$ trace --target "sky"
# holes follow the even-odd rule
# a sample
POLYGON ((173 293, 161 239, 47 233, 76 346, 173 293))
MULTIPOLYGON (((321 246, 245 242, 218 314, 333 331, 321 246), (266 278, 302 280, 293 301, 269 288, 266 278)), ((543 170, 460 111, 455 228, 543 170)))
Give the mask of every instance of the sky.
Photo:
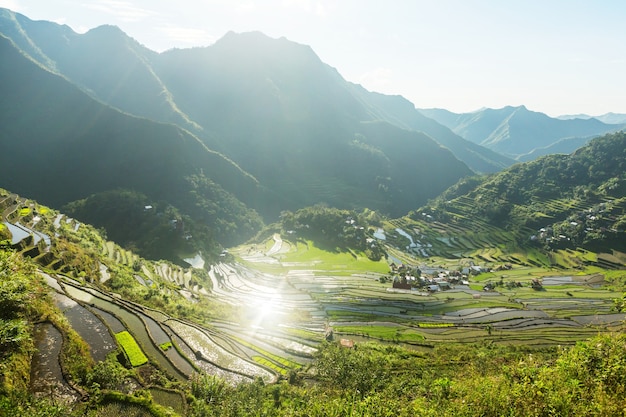
POLYGON ((103 24, 114 24, 142 44, 158 53, 168 49, 209 46, 230 31, 239 32, 260 31, 274 38, 282 37, 311 47, 324 62, 337 69, 346 80, 361 84, 370 91, 404 96, 418 108, 444 108, 458 113, 474 111, 484 107, 495 108, 524 105, 529 109, 553 116, 582 113, 595 116, 610 112, 626 114, 626 1, 618 0, 259 0, 0 0, 0 6, 25 15, 32 20, 47 20, 67 25, 80 34, 103 24))

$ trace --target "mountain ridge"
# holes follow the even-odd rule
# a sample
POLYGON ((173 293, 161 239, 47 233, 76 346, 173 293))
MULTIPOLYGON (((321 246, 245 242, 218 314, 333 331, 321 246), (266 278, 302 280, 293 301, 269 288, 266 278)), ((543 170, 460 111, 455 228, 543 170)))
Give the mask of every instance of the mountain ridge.
MULTIPOLYGON (((44 203, 59 207, 71 201, 120 187, 133 188, 156 200, 164 200, 188 213, 195 205, 205 201, 210 192, 190 194, 183 191, 192 189, 189 179, 194 176, 207 174, 220 182, 211 186, 233 196, 231 212, 240 212, 243 218, 257 216, 249 209, 234 208, 243 204, 238 198, 261 199, 262 192, 256 180, 222 155, 209 149, 197 138, 173 124, 163 124, 121 112, 90 97, 63 77, 49 71, 18 50, 10 39, 0 36, 0 84, 4 96, 0 103, 0 119, 3 129, 0 133, 0 177, 6 187, 16 189, 25 194, 34 195, 44 203)), ((246 222, 238 221, 242 229, 234 228, 229 234, 241 232, 243 236, 253 234, 253 230, 244 231, 246 222)), ((229 241, 233 238, 225 234, 218 240, 229 241)))
MULTIPOLYGON (((93 77, 93 71, 86 71, 87 75, 76 74, 75 68, 72 74, 66 74, 75 82, 81 85, 89 92, 105 102, 128 112, 162 121, 175 122, 207 140, 211 148, 219 149, 219 145, 214 138, 215 134, 209 131, 215 126, 201 126, 186 113, 193 111, 189 106, 182 112, 168 85, 153 72, 141 78, 143 82, 135 83, 140 86, 146 84, 147 80, 154 79, 154 83, 161 89, 165 98, 157 109, 154 99, 143 99, 143 106, 132 106, 128 104, 142 97, 142 93, 118 97, 114 96, 122 87, 108 83, 105 88, 92 85, 85 78, 93 77)), ((269 45, 277 49, 276 44, 290 52, 308 56, 310 61, 321 62, 310 46, 296 43, 283 38, 273 39, 258 32, 247 34, 240 34, 229 32, 212 45, 207 47, 190 48, 195 52, 209 51, 213 49, 231 49, 236 45, 242 46, 253 41, 263 47, 252 48, 252 53, 262 50, 269 45)), ((443 133, 442 144, 450 148, 457 158, 465 162, 474 170, 480 172, 495 172, 511 162, 484 149, 474 147, 470 153, 466 152, 467 145, 458 137, 451 140, 449 132, 433 134, 432 130, 427 133, 436 140, 438 134, 443 133), (471 157, 475 154, 479 154, 478 158, 471 157)), ((176 54, 187 50, 175 48, 161 53, 155 53, 140 45, 131 38, 122 36, 123 32, 119 28, 114 31, 118 40, 132 45, 132 51, 138 51, 139 55, 146 54, 136 66, 142 67, 147 62, 158 67, 158 61, 171 54, 176 54)), ((93 37, 94 32, 110 31, 114 28, 95 28, 83 35, 73 33, 71 37, 76 42, 83 43, 86 35, 93 37)), ((40 22, 34 22, 19 14, 14 14, 15 20, 21 20, 23 26, 37 26, 40 22)), ((327 66, 330 73, 344 81, 334 68, 327 66)), ((46 57, 45 64, 54 67, 54 60, 46 57)), ((47 53, 56 57, 62 54, 54 50, 47 53)), ((138 61, 132 56, 125 62, 138 61)), ((335 106, 335 110, 341 110, 342 106, 335 106)), ((421 130, 419 126, 413 126, 412 129, 421 130)), ((365 118, 366 114, 362 112, 360 118, 365 118)), ((102 65, 95 65, 97 71, 102 65)), ((152 92, 153 98, 158 93, 152 92)), ((416 112, 413 105, 411 112, 416 112)), ((90 64, 89 70, 95 66, 90 64)))
POLYGON ((519 160, 526 160, 543 155, 550 149, 557 149, 561 152, 567 153, 572 152, 593 137, 622 129, 624 125, 610 125, 593 118, 585 119, 576 118, 566 119, 551 118, 543 113, 529 110, 524 106, 507 106, 500 109, 482 109, 474 112, 458 114, 441 109, 420 109, 421 113, 436 120, 445 125, 464 138, 519 160), (563 141, 556 148, 552 148, 558 141, 563 141))
POLYGON ((12 34, 22 31, 55 63, 52 67, 45 58, 38 60, 42 66, 59 73, 93 97, 124 112, 166 123, 175 123, 200 138, 209 148, 225 156, 259 181, 266 197, 256 200, 255 208, 267 218, 275 217, 283 208, 292 209, 319 202, 351 208, 369 205, 397 215, 421 204, 463 176, 471 173, 463 163, 454 159, 447 149, 431 146, 432 137, 416 132, 412 133, 413 139, 406 143, 404 129, 397 127, 385 130, 388 140, 384 142, 389 152, 396 146, 407 143, 419 164, 404 159, 405 175, 391 162, 398 177, 389 177, 390 167, 380 150, 351 145, 358 134, 357 142, 371 147, 368 141, 378 141, 376 137, 368 138, 368 131, 377 132, 361 122, 375 121, 337 70, 322 62, 309 46, 294 43, 284 38, 274 39, 257 32, 242 34, 230 32, 212 46, 188 49, 174 49, 160 53, 149 51, 117 28, 105 26, 63 39, 67 29, 48 22, 42 30, 40 23, 13 13, 12 34), (431 175, 447 180, 434 188, 439 179, 428 184, 429 193, 415 187, 407 176, 416 170, 419 177, 431 175), (357 158, 343 158, 357 164, 373 155, 381 157, 380 161, 370 159, 370 166, 357 165, 344 170, 342 159, 336 157, 346 152, 362 153, 357 158), (440 157, 448 169, 432 165, 429 161, 440 157), (437 155, 421 155, 421 143, 437 155), (54 29, 46 42, 42 39, 48 27, 54 29), (393 204, 392 194, 401 198, 403 204, 393 204), (299 179, 300 183, 291 185, 284 178, 299 179), (379 190, 368 196, 370 187, 379 190))

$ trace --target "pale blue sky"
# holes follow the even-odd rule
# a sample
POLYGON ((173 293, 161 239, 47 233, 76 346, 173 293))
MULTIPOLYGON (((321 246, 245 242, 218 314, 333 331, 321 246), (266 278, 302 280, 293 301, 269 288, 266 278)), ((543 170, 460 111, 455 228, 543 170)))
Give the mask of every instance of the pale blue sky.
POLYGON ((525 105, 530 109, 552 115, 583 113, 598 115, 608 112, 626 113, 626 0, 349 0, 202 0, 0 0, 0 6, 19 12, 34 20, 48 20, 66 24, 81 33, 102 24, 114 24, 150 49, 161 51, 175 47, 181 48, 210 45, 229 31, 241 32, 258 30, 272 37, 285 37, 295 42, 310 45, 323 61, 337 69, 345 79, 364 85, 367 89, 384 93, 403 95, 419 108, 439 107, 458 112, 472 111, 482 107, 500 108, 506 105, 525 105))

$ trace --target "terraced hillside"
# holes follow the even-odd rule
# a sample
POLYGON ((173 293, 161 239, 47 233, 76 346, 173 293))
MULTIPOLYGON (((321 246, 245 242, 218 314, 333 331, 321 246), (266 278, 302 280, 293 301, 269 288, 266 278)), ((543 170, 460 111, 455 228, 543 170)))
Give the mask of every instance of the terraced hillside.
MULTIPOLYGON (((30 258, 36 263, 40 278, 48 287, 55 305, 63 312, 71 327, 89 346, 91 359, 97 363, 108 363, 110 354, 114 353, 123 364, 134 370, 135 377, 127 382, 137 385, 135 389, 154 384, 156 374, 167 380, 184 382, 201 372, 215 375, 233 384, 258 379, 271 382, 308 362, 320 337, 306 331, 282 332, 262 328, 259 323, 241 328, 237 316, 236 301, 218 297, 222 286, 219 282, 231 267, 217 265, 208 273, 203 269, 183 268, 164 261, 156 262, 147 261, 111 242, 104 241, 94 229, 29 200, 2 190, 0 194, 0 209, 3 221, 0 230, 3 250, 12 249, 19 256, 30 258)), ((57 384, 68 386, 67 390, 53 390, 59 401, 74 401, 83 395, 77 385, 63 370, 64 363, 59 351, 41 350, 35 356, 36 368, 31 388, 37 395, 50 395, 50 386, 57 384)), ((67 337, 62 329, 41 324, 38 346, 55 345, 67 337)), ((264 294, 259 292, 264 278, 248 272, 247 280, 261 279, 254 287, 256 303, 262 309, 261 301, 273 291, 269 286, 264 294)))
MULTIPOLYGON (((470 344, 487 340, 496 343, 540 348, 573 343, 603 331, 622 331, 625 314, 613 311, 614 300, 622 295, 606 283, 617 275, 596 267, 572 265, 560 271, 539 268, 498 247, 508 245, 508 233, 479 221, 474 232, 446 242, 443 232, 459 234, 462 226, 426 220, 399 220, 388 223, 383 230, 365 232, 387 248, 389 258, 375 261, 358 251, 330 252, 317 248, 314 242, 276 233, 268 239, 223 252, 220 263, 201 265, 201 255, 190 261, 205 268, 184 268, 165 262, 150 262, 103 239, 94 229, 18 195, 0 191, 2 249, 13 248, 18 256, 34 260, 37 277, 68 324, 45 318, 36 325, 30 391, 40 398, 52 395, 59 401, 73 405, 93 389, 89 379, 106 388, 105 409, 138 407, 154 414, 172 405, 180 416, 186 413, 185 386, 207 375, 232 385, 256 381, 271 382, 296 376, 309 377, 314 370, 307 367, 324 339, 336 339, 348 344, 376 340, 428 351, 445 342, 470 344), (389 278, 397 261, 420 268, 423 275, 436 276, 476 264, 489 256, 495 262, 512 261, 506 272, 485 269, 444 291, 393 288, 389 278), (71 339, 82 340, 86 348, 78 357, 89 377, 78 377, 61 341, 71 339), (496 238, 479 253, 465 255, 474 245, 483 245, 490 234, 496 238), (433 255, 438 251, 455 256, 454 261, 433 255), (542 291, 534 287, 535 279, 543 282, 542 291), (140 404, 134 403, 138 395, 148 399, 140 404)), ((600 255, 580 252, 589 260, 600 255)), ((574 259, 576 255, 563 253, 563 259, 574 259)))
MULTIPOLYGON (((480 274, 467 277, 468 283, 459 283, 444 291, 415 287, 405 290, 393 288, 388 273, 372 264, 363 270, 353 267, 343 271, 336 265, 350 265, 352 255, 319 251, 312 242, 285 241, 276 236, 264 245, 240 247, 232 253, 250 267, 264 270, 267 276, 281 277, 291 288, 306 292, 311 299, 301 305, 311 318, 318 317, 336 337, 359 341, 378 340, 427 349, 442 342, 471 343, 488 339, 498 343, 543 347, 558 344, 569 344, 592 335, 600 329, 622 329, 624 314, 615 314, 613 300, 621 296, 620 292, 606 287, 605 277, 597 268, 569 269, 565 272, 516 263, 500 273, 485 267, 480 274), (544 283, 541 289, 536 289, 531 284, 535 279, 544 283), (488 292, 482 288, 488 284, 493 286, 488 292)), ((423 276, 440 276, 480 262, 477 257, 452 260, 435 257, 423 258, 394 248, 391 238, 388 244, 388 261, 401 262, 411 270, 418 266, 423 276)), ((224 285, 232 291, 241 284, 231 277, 224 285)), ((276 295, 274 303, 281 306, 285 297, 276 295)), ((402 235, 406 232, 397 227, 391 234, 402 235)), ((434 246, 423 245, 420 249, 433 250, 434 246)), ((381 230, 375 232, 378 239, 382 239, 381 230)))
POLYGON ((483 262, 503 263, 560 268, 583 268, 588 265, 614 269, 623 267, 626 249, 626 195, 623 150, 626 145, 626 136, 623 132, 595 139, 573 155, 554 155, 529 163, 518 164, 500 173, 486 177, 465 179, 425 206, 400 219, 390 221, 385 227, 388 241, 391 245, 419 256, 436 256, 451 258, 471 257, 483 262), (401 229, 402 233, 395 233, 393 229, 401 229))
POLYGON ((624 199, 605 199, 600 203, 593 199, 587 201, 549 200, 540 203, 549 208, 535 214, 543 218, 545 227, 532 228, 526 227, 510 230, 490 224, 483 220, 472 217, 473 207, 469 198, 463 196, 455 201, 446 212, 446 221, 436 220, 434 212, 425 210, 400 219, 389 220, 385 226, 386 240, 390 245, 418 258, 437 257, 452 259, 472 258, 492 265, 508 263, 549 268, 568 268, 592 265, 612 269, 623 268, 626 258, 619 249, 620 232, 607 228, 604 223, 624 214, 624 199), (599 234, 597 242, 583 243, 584 235, 589 236, 595 232, 599 234), (606 237, 614 234, 613 238, 606 237))

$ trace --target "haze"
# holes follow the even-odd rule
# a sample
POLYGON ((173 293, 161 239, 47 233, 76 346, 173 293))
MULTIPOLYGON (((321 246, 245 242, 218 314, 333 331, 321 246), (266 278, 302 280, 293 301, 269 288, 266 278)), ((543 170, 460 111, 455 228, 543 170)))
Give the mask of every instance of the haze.
POLYGON ((420 108, 440 107, 457 112, 468 112, 483 107, 499 108, 508 105, 525 105, 530 109, 554 116, 581 113, 597 115, 609 112, 626 113, 626 83, 622 82, 626 69, 626 33, 623 29, 623 20, 626 15, 626 3, 614 1, 509 1, 449 0, 441 1, 397 0, 392 2, 343 0, 200 1, 96 0, 87 2, 76 0, 0 0, 0 5, 36 20, 48 20, 67 25, 79 33, 103 24, 114 24, 149 48, 157 51, 210 45, 229 31, 242 32, 258 30, 272 37, 282 37, 311 46, 323 61, 336 68, 349 81, 359 83, 370 90, 404 96, 420 108))

